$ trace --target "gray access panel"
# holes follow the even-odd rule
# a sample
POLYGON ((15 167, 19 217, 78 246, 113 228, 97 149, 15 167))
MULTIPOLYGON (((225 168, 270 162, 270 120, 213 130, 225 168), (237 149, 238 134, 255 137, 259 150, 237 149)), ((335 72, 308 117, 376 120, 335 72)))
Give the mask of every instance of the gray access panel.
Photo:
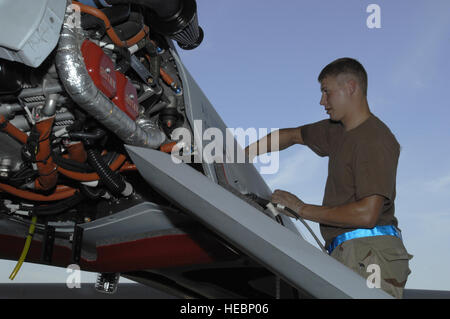
POLYGON ((67 4, 66 0, 0 0, 0 58, 12 61, 20 62, 32 67, 38 67, 49 55, 56 46, 58 42, 65 12, 67 4))
POLYGON ((369 289, 364 279, 354 272, 336 260, 322 252, 288 229, 282 226, 247 203, 218 185, 186 164, 175 164, 168 155, 161 152, 127 145, 127 150, 145 180, 156 189, 163 193, 175 203, 183 207, 204 224, 249 256, 253 258, 295 287, 308 293, 317 298, 393 298, 379 289, 369 289))

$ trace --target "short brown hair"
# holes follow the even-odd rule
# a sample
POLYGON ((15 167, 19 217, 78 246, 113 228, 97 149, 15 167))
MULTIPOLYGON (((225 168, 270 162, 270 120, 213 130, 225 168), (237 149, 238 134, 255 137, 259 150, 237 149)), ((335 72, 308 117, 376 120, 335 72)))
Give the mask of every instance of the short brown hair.
POLYGON ((364 68, 361 63, 356 60, 352 58, 344 57, 346 58, 341 58, 334 61, 329 64, 324 68, 319 75, 318 80, 320 83, 326 76, 333 76, 335 77, 341 74, 350 74, 354 75, 357 79, 364 95, 367 96, 368 79, 367 74, 364 68))

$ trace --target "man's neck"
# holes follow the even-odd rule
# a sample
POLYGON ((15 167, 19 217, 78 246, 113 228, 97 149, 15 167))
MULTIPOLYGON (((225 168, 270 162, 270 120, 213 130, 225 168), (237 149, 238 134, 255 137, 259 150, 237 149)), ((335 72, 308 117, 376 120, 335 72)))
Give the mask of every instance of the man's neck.
POLYGON ((363 101, 359 106, 355 108, 356 110, 349 114, 349 116, 345 118, 341 121, 345 129, 345 131, 349 131, 357 127, 364 122, 369 118, 371 114, 367 101, 363 101))

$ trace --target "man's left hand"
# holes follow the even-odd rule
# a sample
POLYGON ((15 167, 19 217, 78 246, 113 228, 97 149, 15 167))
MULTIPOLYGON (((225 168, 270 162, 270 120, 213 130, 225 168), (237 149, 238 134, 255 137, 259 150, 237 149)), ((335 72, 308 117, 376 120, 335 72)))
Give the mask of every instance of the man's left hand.
POLYGON ((301 211, 305 203, 294 195, 286 191, 279 190, 275 190, 273 194, 272 195, 271 201, 276 204, 280 204, 290 208, 301 216, 302 216, 301 211))

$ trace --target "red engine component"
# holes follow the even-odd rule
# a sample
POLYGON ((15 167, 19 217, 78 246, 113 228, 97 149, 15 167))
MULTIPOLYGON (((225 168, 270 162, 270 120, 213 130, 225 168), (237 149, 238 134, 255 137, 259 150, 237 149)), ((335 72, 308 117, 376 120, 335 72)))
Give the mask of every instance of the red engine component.
POLYGON ((81 49, 87 70, 97 88, 109 98, 124 112, 135 121, 138 116, 139 112, 139 107, 136 88, 135 88, 125 75, 115 70, 115 66, 113 62, 104 52, 99 46, 89 40, 85 40, 82 45, 81 49))
POLYGON ((135 121, 139 113, 139 105, 137 96, 137 92, 135 88, 132 83, 128 80, 126 76, 119 72, 116 72, 117 84, 117 95, 113 98, 113 102, 124 112, 131 118, 135 121))
POLYGON ((89 40, 85 40, 82 45, 81 50, 87 70, 97 88, 107 96, 107 97, 112 98, 116 95, 117 89, 117 81, 114 63, 103 51, 99 46, 89 40))

